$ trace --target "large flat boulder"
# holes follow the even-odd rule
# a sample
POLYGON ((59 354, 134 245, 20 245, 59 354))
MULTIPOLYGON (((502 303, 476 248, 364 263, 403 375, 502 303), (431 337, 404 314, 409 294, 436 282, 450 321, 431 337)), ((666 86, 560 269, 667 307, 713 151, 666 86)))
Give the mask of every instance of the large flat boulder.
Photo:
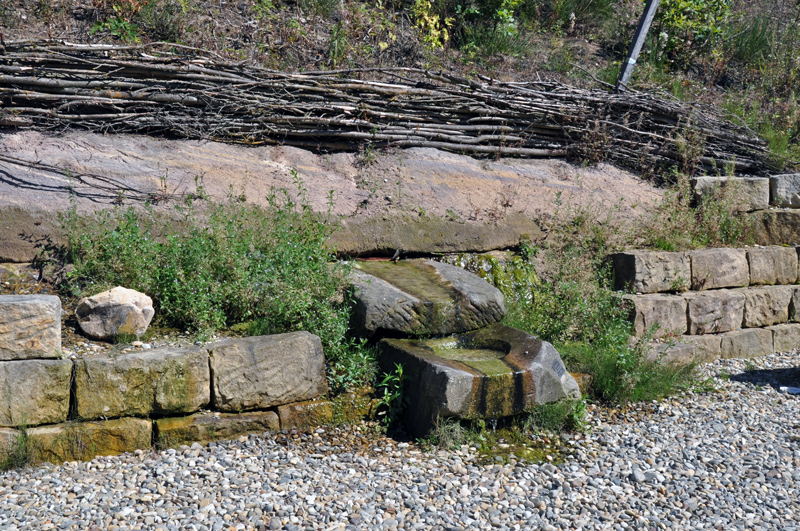
POLYGON ((403 391, 409 402, 403 413, 403 419, 412 436, 423 436, 431 429, 437 418, 496 418, 519 414, 533 406, 565 399, 580 399, 580 391, 575 379, 567 372, 559 355, 553 346, 522 331, 499 324, 495 324, 470 333, 431 340, 382 339, 379 345, 380 351, 379 362, 383 371, 392 372, 398 363, 403 365, 406 378, 403 391))
POLYGON ((759 248, 752 248, 747 250, 747 258, 750 270, 750 285, 757 285, 792 284, 796 282, 798 277, 798 258, 795 247, 776 246, 770 246, 759 248))
POLYGON ((800 348, 800 324, 794 323, 788 324, 780 324, 766 327, 767 330, 771 330, 773 334, 773 350, 776 352, 788 352, 800 348))
POLYGON ((687 301, 683 296, 663 294, 645 294, 643 295, 628 295, 624 297, 631 305, 631 318, 634 328, 634 334, 638 337, 642 337, 652 330, 652 337, 657 338, 668 336, 685 334, 687 330, 687 301))
POLYGON ((753 287, 737 290, 745 296, 744 317, 743 326, 749 328, 764 327, 789 321, 789 310, 795 288, 791 286, 765 286, 763 287, 753 287))
POLYGON ((786 244, 793 245, 800 244, 800 210, 796 209, 791 209, 782 208, 778 209, 772 209, 760 212, 754 214, 755 220, 755 243, 762 245, 779 245, 786 244))
POLYGON ((683 295, 687 303, 688 333, 692 335, 710 334, 730 331, 738 329, 742 326, 744 316, 745 294, 741 291, 721 289, 701 292, 690 292, 683 295))
POLYGON ((198 413, 189 416, 165 418, 155 420, 155 440, 160 448, 174 447, 195 442, 205 444, 218 439, 229 439, 251 433, 262 433, 268 431, 275 431, 279 429, 279 416, 273 411, 265 411, 234 414, 226 413, 198 413))
POLYGON ((749 286, 750 281, 749 268, 746 251, 742 249, 715 248, 693 251, 689 253, 692 271, 691 289, 697 291, 720 288, 749 286))
POLYGON ((45 295, 1 295, 0 300, 0 361, 45 358, 57 358, 61 356, 61 302, 57 296, 45 295))
POLYGON ((268 408, 289 403, 314 399, 327 392, 323 351, 319 337, 306 332, 294 332, 282 334, 223 340, 207 346, 209 352, 213 390, 213 407, 219 411, 234 412, 268 408))
POLYGON ((766 356, 774 352, 773 345, 773 331, 761 328, 753 328, 751 329, 744 329, 720 334, 720 357, 724 359, 733 358, 749 358, 766 356))
POLYGON ((355 302, 354 327, 368 335, 380 331, 415 335, 442 335, 472 331, 499 321, 505 316, 504 300, 501 292, 481 278, 458 267, 435 261, 408 260, 398 262, 378 261, 357 263, 351 277, 352 291, 355 302))
POLYGON ((675 291, 684 291, 689 288, 691 277, 691 269, 689 257, 684 253, 652 251, 627 251, 612 255, 614 283, 614 289, 642 293, 653 293, 675 291))
POLYGON ((150 351, 136 352, 110 357, 105 356, 81 359, 75 362, 75 400, 78 417, 88 419, 192 413, 210 402, 210 374, 207 350, 201 347, 166 347, 150 351))
POLYGON ((35 426, 41 424, 56 423, 65 421, 69 410, 70 386, 73 363, 69 360, 23 360, 0 362, 0 422, 0 426, 10 427, 19 426, 35 426))
POLYGON ((708 196, 713 196, 720 188, 733 187, 738 201, 736 208, 741 211, 755 211, 769 208, 770 200, 770 180, 762 177, 711 177, 706 176, 693 179, 692 183, 696 201, 708 196))
POLYGON ((114 420, 83 422, 73 422, 27 429, 28 451, 35 462, 47 461, 58 464, 68 461, 86 461, 98 456, 116 455, 126 452, 133 452, 138 449, 149 449, 152 445, 152 421, 145 419, 123 418, 114 420))

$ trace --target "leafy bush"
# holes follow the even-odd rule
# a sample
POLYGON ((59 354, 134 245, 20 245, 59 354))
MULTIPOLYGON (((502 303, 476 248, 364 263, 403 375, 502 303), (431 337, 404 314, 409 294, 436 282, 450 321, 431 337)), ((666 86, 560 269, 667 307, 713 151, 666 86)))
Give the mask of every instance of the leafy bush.
POLYGON ((662 0, 659 5, 651 32, 658 35, 665 34, 665 51, 676 61, 687 61, 697 54, 707 52, 715 47, 726 34, 728 21, 730 16, 731 0, 662 0))
POLYGON ((210 205, 204 222, 193 205, 181 209, 182 219, 176 225, 159 223, 152 211, 138 212, 132 208, 101 212, 84 218, 71 211, 65 219, 69 255, 76 268, 63 288, 75 295, 91 294, 118 285, 144 292, 153 298, 159 324, 206 333, 239 323, 250 323, 249 329, 252 334, 268 334, 301 330, 310 331, 321 338, 329 367, 329 379, 334 390, 368 383, 374 376, 374 355, 364 342, 348 336, 350 306, 345 290, 348 265, 332 261, 332 255, 326 244, 334 226, 329 216, 313 213, 301 182, 297 181, 297 198, 283 188, 269 196, 269 208, 263 209, 232 200, 228 205, 210 205))

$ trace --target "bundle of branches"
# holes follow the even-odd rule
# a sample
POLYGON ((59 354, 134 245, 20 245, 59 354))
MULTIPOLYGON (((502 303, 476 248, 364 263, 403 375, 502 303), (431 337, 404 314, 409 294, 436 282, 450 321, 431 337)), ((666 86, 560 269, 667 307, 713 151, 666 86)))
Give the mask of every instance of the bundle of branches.
POLYGON ((638 170, 678 166, 685 171, 700 171, 764 174, 771 170, 766 145, 747 129, 724 119, 710 107, 669 100, 645 92, 577 89, 554 81, 500 82, 487 78, 465 79, 448 74, 412 69, 364 69, 294 73, 283 73, 225 61, 213 55, 167 43, 130 47, 49 42, 12 42, 0 56, 0 124, 48 130, 78 129, 107 133, 136 133, 251 144, 287 144, 322 150, 348 150, 365 143, 405 147, 431 147, 463 153, 529 157, 565 157, 594 161, 604 160, 638 170))

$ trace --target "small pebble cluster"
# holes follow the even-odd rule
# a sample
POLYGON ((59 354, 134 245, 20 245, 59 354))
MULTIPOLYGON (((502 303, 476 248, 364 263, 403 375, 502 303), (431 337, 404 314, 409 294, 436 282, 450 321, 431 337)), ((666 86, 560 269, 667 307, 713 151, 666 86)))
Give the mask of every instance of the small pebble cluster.
POLYGON ((318 429, 310 433, 279 433, 155 452, 148 451, 78 463, 13 470, 0 475, 0 530, 78 529, 83 530, 307 530, 403 529, 448 530, 473 529, 520 530, 639 529, 800 530, 800 411, 798 397, 780 391, 781 387, 799 385, 798 353, 788 353, 752 360, 723 360, 701 367, 702 383, 694 390, 673 398, 617 410, 588 406, 588 432, 566 436, 567 457, 561 464, 481 463, 474 448, 463 446, 460 450, 425 452, 413 443, 399 442, 371 431, 367 425, 318 429))

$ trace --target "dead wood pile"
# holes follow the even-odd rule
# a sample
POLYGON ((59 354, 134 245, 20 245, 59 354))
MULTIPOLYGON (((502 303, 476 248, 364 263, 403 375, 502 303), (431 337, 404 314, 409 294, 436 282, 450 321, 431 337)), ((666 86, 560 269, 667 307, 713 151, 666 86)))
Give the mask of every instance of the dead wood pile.
POLYGON ((352 149, 360 144, 437 148, 461 153, 530 157, 566 157, 579 160, 606 160, 638 171, 677 166, 685 170, 766 174, 771 171, 766 145, 749 130, 724 119, 711 107, 674 101, 646 93, 579 89, 549 80, 523 83, 463 79, 446 73, 409 69, 369 69, 292 73, 283 73, 224 61, 213 55, 169 44, 128 47, 48 42, 11 42, 0 56, 0 125, 53 131, 80 130, 108 133, 134 133, 251 144, 287 144, 321 150, 352 149))

